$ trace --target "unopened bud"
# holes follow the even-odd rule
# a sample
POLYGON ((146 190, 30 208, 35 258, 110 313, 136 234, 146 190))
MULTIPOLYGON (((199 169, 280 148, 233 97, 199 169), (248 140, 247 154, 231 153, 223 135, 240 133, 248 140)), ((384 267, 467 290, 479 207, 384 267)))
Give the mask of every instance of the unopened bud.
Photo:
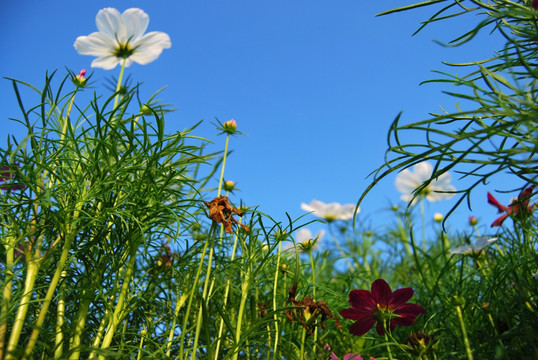
POLYGON ((441 222, 443 219, 443 215, 440 213, 435 213, 433 217, 435 222, 441 222))
POLYGON ((78 73, 80 74, 77 75, 72 79, 74 84, 78 87, 84 87, 86 83, 87 80, 85 76, 86 75, 86 71, 87 70, 83 69, 78 73))
POLYGON ((226 121, 222 126, 223 131, 229 134, 234 134, 237 128, 237 124, 235 120, 233 119, 226 121))
POLYGON ((478 219, 474 216, 469 216, 469 223, 472 227, 473 226, 477 225, 478 221, 478 219))
POLYGON ((226 191, 233 191, 235 187, 235 185, 234 181, 230 180, 226 180, 223 185, 223 189, 226 191))

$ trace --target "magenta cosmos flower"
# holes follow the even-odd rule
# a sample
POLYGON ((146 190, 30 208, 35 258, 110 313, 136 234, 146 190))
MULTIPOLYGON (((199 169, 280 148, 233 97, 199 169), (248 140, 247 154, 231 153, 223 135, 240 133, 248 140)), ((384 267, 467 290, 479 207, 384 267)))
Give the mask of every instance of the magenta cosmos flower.
POLYGON ((535 205, 529 206, 530 197, 533 195, 533 190, 535 187, 535 185, 531 185, 520 193, 517 199, 512 200, 510 205, 506 206, 499 203, 497 199, 489 192, 487 194, 488 203, 496 207, 497 207, 499 213, 506 212, 494 221, 490 227, 501 226, 505 219, 510 216, 514 216, 523 213, 529 213, 533 210, 535 205))
POLYGON ((372 283, 371 292, 366 290, 352 290, 349 295, 349 301, 351 308, 341 310, 340 314, 345 318, 357 321, 350 328, 350 333, 359 336, 366 334, 377 322, 376 330, 380 336, 385 334, 383 322, 390 322, 390 331, 392 331, 398 326, 409 326, 414 322, 417 316, 426 311, 419 305, 406 302, 413 296, 414 292, 413 288, 405 288, 399 289, 393 292, 385 280, 378 279, 372 283))

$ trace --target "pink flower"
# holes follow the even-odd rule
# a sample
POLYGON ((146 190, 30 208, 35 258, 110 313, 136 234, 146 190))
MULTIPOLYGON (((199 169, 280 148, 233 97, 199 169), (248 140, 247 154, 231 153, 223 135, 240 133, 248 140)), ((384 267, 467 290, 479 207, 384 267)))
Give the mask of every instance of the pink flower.
POLYGON ((390 331, 392 331, 398 326, 408 326, 412 324, 418 315, 425 313, 425 309, 416 304, 406 303, 414 294, 413 288, 403 288, 392 292, 390 286, 382 279, 378 279, 372 283, 371 292, 366 290, 352 290, 349 295, 350 308, 339 311, 342 317, 357 321, 350 328, 350 333, 359 336, 366 334, 377 322, 376 330, 380 336, 385 334, 383 322, 390 322, 390 331))
POLYGON ((501 216, 494 221, 490 227, 501 226, 504 221, 507 217, 524 213, 529 213, 533 211, 535 204, 529 206, 530 197, 534 194, 532 192, 536 185, 531 185, 520 193, 517 199, 511 201, 511 204, 507 206, 500 204, 496 198, 488 192, 487 195, 488 203, 498 208, 498 213, 507 212, 501 216))

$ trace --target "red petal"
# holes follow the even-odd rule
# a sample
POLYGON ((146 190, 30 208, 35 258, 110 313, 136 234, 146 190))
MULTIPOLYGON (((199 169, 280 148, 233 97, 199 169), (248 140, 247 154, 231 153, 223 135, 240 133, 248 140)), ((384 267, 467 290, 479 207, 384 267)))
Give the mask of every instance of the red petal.
POLYGON ((392 292, 390 287, 385 280, 381 279, 376 279, 373 283, 371 288, 373 297, 376 303, 382 305, 388 305, 392 292))
POLYGON ((352 290, 349 295, 349 301, 350 305, 354 308, 365 309, 373 309, 377 306, 374 298, 371 292, 366 290, 352 290))
POLYGON ((413 296, 414 292, 415 291, 411 288, 403 288, 397 290, 393 292, 391 298, 389 302, 389 307, 391 304, 393 308, 397 308, 401 305, 406 303, 413 296))
POLYGON ((340 311, 340 315, 345 318, 352 320, 363 320, 367 318, 373 317, 373 312, 371 311, 364 310, 352 308, 347 308, 349 309, 344 309, 340 311))
POLYGON ((508 214, 504 214, 495 220, 491 225, 491 227, 500 226, 501 226, 504 221, 508 216, 508 214))
POLYGON ((488 191, 487 196, 488 203, 496 207, 497 207, 499 213, 506 211, 507 207, 501 204, 500 204, 488 191))
POLYGON ((384 329, 382 323, 383 322, 378 322, 376 326, 377 333, 382 336, 385 334, 384 329))
POLYGON ((395 315, 396 314, 400 316, 391 320, 397 325, 407 326, 413 323, 418 315, 425 313, 425 309, 419 305, 409 303, 411 304, 404 304, 394 311, 395 315))
POLYGON ((535 185, 532 185, 526 189, 519 194, 518 198, 518 202, 523 205, 524 208, 527 208, 531 195, 532 197, 532 192, 535 187, 535 185))
POLYGON ((373 318, 365 319, 362 321, 358 321, 351 325, 350 329, 350 333, 359 336, 363 335, 369 331, 375 323, 376 320, 372 317, 373 318))

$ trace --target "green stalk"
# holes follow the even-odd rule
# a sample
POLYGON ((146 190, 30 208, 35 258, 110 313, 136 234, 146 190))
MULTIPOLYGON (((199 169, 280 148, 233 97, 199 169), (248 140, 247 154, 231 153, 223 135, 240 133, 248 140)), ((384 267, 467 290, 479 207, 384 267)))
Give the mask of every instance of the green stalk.
POLYGON ((39 262, 32 258, 27 263, 27 270, 24 288, 24 292, 19 305, 10 336, 5 357, 5 360, 16 360, 17 358, 13 354, 17 347, 25 320, 29 304, 32 299, 32 292, 39 268, 39 262))
MULTIPOLYGON (((214 360, 217 360, 220 349, 221 339, 224 327, 224 319, 221 317, 217 339, 216 348, 215 353, 214 360)), ((226 307, 229 296, 229 293, 231 285, 231 280, 227 278, 227 281, 224 296, 224 308, 226 307)), ((238 239, 237 233, 234 236, 234 242, 230 259, 231 263, 235 259, 235 255, 237 247, 238 239)), ((222 236, 222 231, 223 227, 221 224, 221 238, 222 236)), ((241 223, 242 218, 239 218, 239 223, 241 223)))
MULTIPOLYGON (((236 342, 239 342, 241 334, 241 330, 243 314, 246 306, 246 301, 248 297, 248 291, 250 287, 251 277, 250 270, 246 275, 245 279, 241 285, 241 294, 242 294, 239 308, 236 329, 236 342)), ((239 347, 234 350, 233 360, 237 360, 239 353, 239 347)))
POLYGON ((13 266, 14 258, 14 248, 10 245, 15 241, 10 241, 11 239, 9 236, 7 240, 7 245, 5 245, 6 251, 6 269, 5 282, 4 287, 2 292, 0 320, 0 359, 3 359, 5 346, 5 340, 7 332, 7 324, 9 304, 12 293, 12 278, 13 274, 11 270, 13 266))
POLYGON ((205 256, 210 238, 212 238, 215 231, 215 223, 213 223, 210 229, 208 237, 204 243, 204 245, 200 259, 200 261, 195 277, 191 291, 189 295, 189 300, 187 306, 186 313, 183 320, 182 331, 180 341, 179 359, 184 359, 184 344, 187 326, 194 295, 195 291, 196 291, 198 282, 200 277, 203 266, 205 256))
POLYGON ((179 289, 177 297, 178 299, 176 306, 174 310, 174 316, 170 330, 167 343, 167 347, 166 356, 170 358, 171 351, 171 347, 173 339, 174 332, 178 316, 180 309, 182 308, 186 301, 187 297, 186 295, 179 295, 179 289))
POLYGON ((119 98, 119 92, 121 88, 122 80, 124 72, 125 66, 125 59, 123 59, 122 62, 121 68, 115 92, 117 93, 115 98, 114 103, 113 109, 115 110, 116 109, 119 98))
POLYGON ((392 353, 390 348, 388 336, 387 334, 390 329, 389 322, 390 324, 390 319, 387 321, 385 318, 383 321, 383 325, 385 329, 384 333, 385 343, 389 360, 393 360, 392 353))
POLYGON ((34 348, 41 329, 46 317, 47 312, 66 264, 74 235, 73 236, 69 236, 64 245, 57 268, 51 281, 37 319, 34 326, 30 339, 26 347, 22 360, 25 360, 29 358, 34 348))
MULTIPOLYGON (((65 318, 64 320, 65 312, 65 294, 62 292, 60 292, 57 307, 56 333, 55 340, 55 358, 58 359, 62 357, 63 351, 63 343, 64 337, 62 328, 64 324, 65 318)), ((63 270, 61 275, 63 279, 67 274, 65 270, 63 270)))
POLYGON ((471 349, 469 340, 467 334, 465 324, 463 317, 462 312, 460 305, 456 305, 456 309, 462 332, 462 334, 466 351, 467 359, 469 360, 473 360, 472 350, 471 349))
POLYGON ((273 317, 275 325, 275 341, 273 349, 273 360, 276 360, 277 349, 278 347, 279 336, 278 317, 276 312, 277 306, 276 301, 277 297, 278 281, 280 263, 281 249, 281 240, 279 242, 277 253, 277 259, 275 275, 274 283, 273 288, 273 317))
MULTIPOLYGON (((209 253, 208 258, 207 272, 205 277, 203 290, 202 295, 202 300, 206 305, 206 309, 208 304, 208 298, 207 294, 209 285, 209 280, 211 275, 212 259, 214 251, 213 240, 215 239, 210 238, 211 244, 209 253)), ((203 310, 204 306, 200 306, 197 319, 197 325, 196 325, 194 341, 193 346, 193 350, 191 355, 191 359, 193 360, 196 358, 196 354, 200 332, 202 323, 203 316, 203 310)))
MULTIPOLYGON (((129 257, 129 260, 123 282, 115 309, 101 345, 101 349, 105 349, 109 347, 112 341, 116 329, 123 319, 124 317, 125 300, 127 296, 136 261, 136 253, 138 248, 139 238, 137 237, 135 242, 129 245, 131 246, 129 257)), ((99 360, 105 360, 104 356, 99 356, 99 360)))
POLYGON ((221 193, 224 175, 224 171, 225 169, 227 156, 229 141, 229 134, 226 135, 225 147, 223 156, 223 160, 221 170, 218 189, 217 193, 217 197, 219 197, 221 193))
MULTIPOLYGON (((312 272, 312 283, 313 301, 317 300, 316 299, 316 281, 315 266, 313 257, 311 249, 310 248, 309 253, 310 260, 312 272)), ((315 326, 314 331, 314 339, 313 352, 315 355, 316 346, 318 331, 317 326, 315 326)))

